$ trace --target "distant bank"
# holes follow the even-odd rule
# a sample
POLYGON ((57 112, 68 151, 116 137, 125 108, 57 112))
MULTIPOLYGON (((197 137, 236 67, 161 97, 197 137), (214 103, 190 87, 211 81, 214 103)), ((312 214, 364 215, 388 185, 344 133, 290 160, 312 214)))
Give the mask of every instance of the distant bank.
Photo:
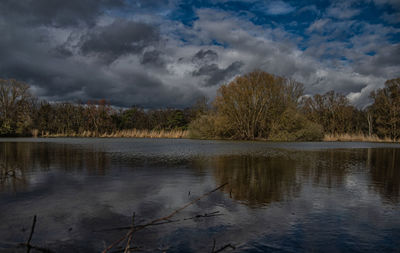
MULTIPOLYGON (((159 138, 182 139, 193 139, 189 130, 141 130, 133 129, 131 130, 124 130, 118 131, 111 133, 107 133, 97 134, 94 132, 89 131, 85 131, 79 134, 75 133, 61 133, 57 134, 43 133, 39 136, 37 131, 33 131, 32 136, 35 137, 53 138, 62 137, 81 137, 85 138, 89 137, 106 138, 159 138)), ((375 135, 368 136, 361 133, 359 134, 326 134, 321 141, 326 142, 375 142, 396 143, 400 143, 400 140, 397 140, 386 137, 387 138, 380 138, 375 135)), ((255 141, 274 141, 272 140, 259 138, 255 141)), ((221 138, 209 138, 212 139, 217 139, 221 140, 221 138)), ((227 140, 232 140, 230 139, 224 139, 227 140)))
POLYGON ((189 138, 189 134, 188 130, 141 130, 133 129, 131 130, 122 130, 109 133, 101 133, 101 134, 91 131, 84 131, 81 133, 60 133, 54 134, 46 132, 39 135, 38 131, 33 131, 32 134, 33 137, 89 137, 112 138, 171 138, 175 139, 184 138, 189 138))
POLYGON ((364 109, 356 108, 344 94, 331 91, 324 94, 305 94, 303 84, 291 79, 259 71, 255 71, 238 77, 229 83, 219 87, 215 99, 210 103, 204 97, 187 108, 161 108, 157 109, 143 108, 134 105, 130 108, 117 108, 103 99, 82 103, 40 101, 29 92, 29 86, 15 80, 0 80, 0 136, 9 137, 13 136, 60 137, 100 137, 179 138, 241 140, 262 140, 286 142, 315 141, 357 141, 394 142, 400 140, 400 78, 387 80, 382 88, 371 92, 372 104, 364 109))

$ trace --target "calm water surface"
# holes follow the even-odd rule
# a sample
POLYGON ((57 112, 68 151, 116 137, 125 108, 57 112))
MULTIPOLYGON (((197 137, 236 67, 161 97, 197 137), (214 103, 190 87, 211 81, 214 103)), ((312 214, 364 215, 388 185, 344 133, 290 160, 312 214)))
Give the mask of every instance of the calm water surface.
POLYGON ((194 199, 224 183, 229 183, 222 190, 215 192, 173 217, 179 221, 142 230, 134 235, 134 245, 147 252, 211 252, 215 238, 217 249, 229 243, 237 247, 233 252, 400 252, 400 145, 361 143, 279 143, 146 139, 77 139, 0 139, 0 252, 26 252, 26 248, 16 248, 17 243, 26 242, 29 235, 33 214, 38 217, 32 244, 50 249, 56 252, 99 252, 111 243, 125 234, 127 230, 107 230, 112 228, 129 226, 134 211, 136 224, 144 223, 166 215, 194 199), (217 212, 218 216, 203 218, 185 219, 201 214, 217 212))

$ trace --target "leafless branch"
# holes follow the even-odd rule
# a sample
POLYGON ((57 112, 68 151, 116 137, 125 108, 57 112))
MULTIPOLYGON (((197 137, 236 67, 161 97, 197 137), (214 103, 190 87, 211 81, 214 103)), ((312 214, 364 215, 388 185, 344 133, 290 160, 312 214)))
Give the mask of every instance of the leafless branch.
POLYGON ((172 217, 181 211, 194 204, 205 197, 217 191, 227 185, 229 183, 225 183, 214 189, 208 192, 188 203, 172 212, 168 215, 154 220, 146 224, 139 226, 131 228, 126 235, 125 235, 111 244, 105 249, 104 249, 102 253, 106 253, 107 252, 114 247, 119 244, 123 241, 128 238, 135 232, 150 226, 162 224, 165 224, 161 222, 167 221, 166 222, 166 223, 170 223, 172 217))

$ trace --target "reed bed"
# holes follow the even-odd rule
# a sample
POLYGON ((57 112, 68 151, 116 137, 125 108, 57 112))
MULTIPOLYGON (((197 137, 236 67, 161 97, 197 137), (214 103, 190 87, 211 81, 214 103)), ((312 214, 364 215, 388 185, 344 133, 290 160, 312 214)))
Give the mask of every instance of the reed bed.
POLYGON ((359 134, 326 134, 324 137, 323 141, 327 141, 332 142, 337 141, 358 142, 387 142, 389 143, 400 142, 400 138, 399 140, 388 138, 390 137, 380 138, 375 135, 367 136, 369 135, 359 134))
MULTIPOLYGON (((169 138, 173 139, 186 138, 190 138, 189 131, 187 130, 146 130, 131 129, 127 130, 121 130, 109 133, 97 133, 94 131, 84 131, 80 133, 71 132, 67 133, 60 133, 54 134, 47 132, 43 132, 39 135, 36 131, 34 135, 32 131, 32 136, 49 137, 89 137, 112 138, 169 138)), ((399 143, 400 139, 392 139, 388 137, 380 138, 376 135, 369 136, 361 133, 357 134, 325 134, 323 141, 332 142, 340 141, 347 142, 374 142, 399 143)))
POLYGON ((42 133, 41 137, 89 137, 112 138, 171 138, 175 139, 182 138, 188 138, 189 135, 187 130, 145 130, 131 129, 129 130, 122 130, 109 133, 97 133, 93 131, 84 131, 80 133, 73 133, 75 132, 67 133, 61 133, 53 134, 46 132, 47 133, 42 133))

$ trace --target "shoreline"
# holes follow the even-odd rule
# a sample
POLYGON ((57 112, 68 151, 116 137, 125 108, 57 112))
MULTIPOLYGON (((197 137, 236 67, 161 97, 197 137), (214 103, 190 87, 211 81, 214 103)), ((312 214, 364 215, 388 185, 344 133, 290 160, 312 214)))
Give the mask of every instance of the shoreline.
POLYGON ((280 141, 264 139, 245 140, 235 139, 212 138, 208 139, 195 138, 191 138, 188 130, 175 130, 171 131, 163 130, 158 131, 158 130, 126 130, 113 133, 96 135, 91 132, 85 132, 81 134, 48 134, 36 136, 8 136, 0 137, 1 139, 6 138, 34 138, 43 139, 50 138, 48 139, 57 138, 125 138, 146 139, 144 138, 153 139, 177 139, 200 140, 232 141, 255 142, 279 142, 283 143, 317 142, 355 142, 378 143, 390 143, 399 144, 400 140, 395 140, 388 138, 380 138, 376 136, 352 135, 347 134, 337 135, 325 135, 324 138, 318 141, 280 141))
POLYGON ((177 139, 188 138, 189 134, 188 130, 141 130, 134 129, 130 130, 122 130, 110 133, 99 134, 95 132, 91 131, 85 131, 79 134, 75 133, 71 133, 65 134, 66 133, 53 134, 45 133, 41 135, 32 135, 33 138, 37 137, 38 138, 50 138, 69 137, 74 138, 72 137, 83 138, 166 138, 177 139))

